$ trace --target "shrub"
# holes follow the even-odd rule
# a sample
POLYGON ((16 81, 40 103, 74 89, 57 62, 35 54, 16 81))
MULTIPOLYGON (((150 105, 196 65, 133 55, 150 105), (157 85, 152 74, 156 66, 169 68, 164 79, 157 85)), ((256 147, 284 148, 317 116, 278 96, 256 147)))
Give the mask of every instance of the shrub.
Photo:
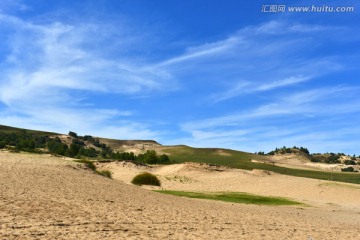
POLYGON ((275 155, 276 151, 269 151, 271 152, 267 153, 269 155, 275 155))
POLYGON ((68 135, 74 138, 78 138, 78 137, 77 133, 70 131, 69 131, 68 135))
POLYGON ((335 153, 330 153, 330 157, 329 155, 325 161, 327 163, 333 164, 338 163, 340 163, 340 159, 339 161, 340 156, 338 155, 333 154, 335 153))
POLYGON ((321 159, 317 157, 313 156, 312 155, 310 159, 312 163, 313 162, 321 162, 321 159))
POLYGON ((353 172, 356 170, 354 168, 350 166, 351 167, 343 168, 340 170, 343 172, 353 172))
POLYGON ((346 165, 354 165, 357 163, 353 160, 345 160, 344 163, 346 165))
POLYGON ((302 147, 301 146, 299 150, 304 153, 306 154, 310 154, 309 150, 306 148, 302 147))
POLYGON ((0 141, 0 149, 7 147, 6 146, 6 142, 4 141, 0 141))
POLYGON ((131 183, 135 185, 147 185, 160 186, 161 184, 158 178, 154 175, 150 173, 146 172, 139 174, 133 178, 132 182, 131 183))
POLYGON ((166 164, 170 162, 170 160, 168 156, 168 155, 163 154, 159 156, 158 159, 158 163, 162 164, 166 164))
POLYGON ((158 158, 157 154, 155 150, 147 150, 147 151, 144 155, 144 159, 145 163, 152 164, 156 164, 158 162, 158 158))

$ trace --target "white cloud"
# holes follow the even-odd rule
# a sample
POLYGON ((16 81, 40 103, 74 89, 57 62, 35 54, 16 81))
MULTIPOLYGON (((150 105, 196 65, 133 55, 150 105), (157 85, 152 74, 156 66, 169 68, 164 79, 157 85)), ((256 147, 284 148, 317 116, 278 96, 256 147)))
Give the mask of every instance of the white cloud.
POLYGON ((259 91, 266 91, 281 87, 282 87, 299 83, 307 81, 312 78, 309 76, 306 77, 302 76, 292 76, 281 80, 272 82, 270 83, 266 83, 257 87, 252 90, 256 92, 259 91))
MULTIPOLYGON (((94 91, 111 92, 127 94, 132 94, 144 91, 167 89, 171 88, 167 81, 171 75, 160 72, 159 74, 148 67, 128 58, 123 59, 112 56, 102 56, 84 46, 91 43, 93 36, 92 27, 85 24, 71 25, 56 22, 49 24, 36 24, 24 21, 13 16, 1 15, 1 24, 11 28, 15 33, 10 35, 9 42, 11 53, 7 57, 7 70, 1 74, 0 99, 7 104, 17 100, 22 101, 25 95, 27 100, 30 96, 42 92, 54 91, 55 93, 62 89, 94 91)), ((32 100, 43 96, 35 95, 32 100)))
POLYGON ((314 89, 290 94, 286 94, 279 99, 273 101, 273 102, 258 106, 253 109, 247 109, 240 112, 219 117, 211 118, 188 122, 182 125, 182 129, 185 131, 192 132, 207 129, 217 129, 225 127, 236 127, 246 124, 248 127, 250 122, 254 123, 258 120, 268 119, 266 121, 271 121, 271 117, 287 117, 295 115, 299 117, 309 116, 309 114, 316 115, 330 115, 337 111, 341 111, 342 113, 359 112, 359 102, 355 102, 350 106, 344 109, 344 103, 343 101, 347 94, 351 94, 359 90, 357 87, 332 87, 328 88, 314 89), (331 108, 325 108, 322 103, 325 100, 333 102, 331 108))
POLYGON ((189 79, 193 82, 214 86, 215 82, 218 86, 217 91, 209 93, 211 100, 216 103, 243 95, 275 90, 292 86, 298 86, 308 81, 315 81, 320 77, 343 69, 343 64, 334 56, 323 56, 319 57, 314 54, 318 45, 314 33, 320 35, 326 33, 336 37, 331 31, 332 27, 319 25, 310 25, 280 21, 271 21, 259 25, 246 27, 232 34, 224 39, 187 48, 183 54, 165 60, 152 66, 156 69, 172 74, 174 78, 180 79, 184 86, 189 79))
POLYGON ((227 91, 219 94, 216 94, 212 97, 216 103, 222 101, 241 95, 246 94, 250 94, 258 92, 263 92, 268 91, 279 88, 288 86, 293 85, 307 81, 308 81, 313 77, 309 76, 303 76, 299 75, 301 76, 293 76, 283 79, 275 81, 269 83, 265 83, 260 85, 244 81, 241 81, 235 85, 236 86, 227 91))
MULTIPOLYGON (((0 66, 2 70, 0 74, 0 101, 6 105, 1 112, 1 124, 60 132, 66 132, 72 129, 80 133, 97 135, 106 137, 133 138, 156 138, 161 133, 148 129, 152 126, 131 119, 132 109, 107 109, 106 105, 99 107, 99 103, 88 104, 89 96, 94 93, 101 97, 109 93, 128 96, 140 96, 149 92, 171 90, 174 83, 170 82, 171 75, 163 71, 156 71, 142 59, 132 58, 126 52, 131 51, 127 42, 128 34, 119 39, 119 43, 113 43, 123 54, 110 54, 105 51, 98 51, 102 43, 100 38, 109 35, 108 30, 94 24, 82 22, 67 24, 60 22, 43 23, 26 21, 14 16, 4 14, 0 14, 0 26, 3 30, 4 40, 0 45, 7 49, 8 55, 0 57, 0 66)), ((111 41, 118 41, 115 37, 111 41)))

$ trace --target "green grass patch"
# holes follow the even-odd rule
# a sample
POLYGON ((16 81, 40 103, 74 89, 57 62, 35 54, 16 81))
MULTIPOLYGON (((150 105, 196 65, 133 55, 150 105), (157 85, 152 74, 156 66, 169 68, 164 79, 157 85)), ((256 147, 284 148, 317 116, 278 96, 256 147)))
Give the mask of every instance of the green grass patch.
POLYGON ((162 151, 169 155, 172 160, 178 163, 189 162, 195 162, 221 165, 236 168, 248 170, 258 169, 270 171, 286 175, 318 179, 360 184, 360 173, 330 172, 311 170, 295 169, 276 166, 271 164, 250 162, 253 159, 259 161, 266 161, 269 157, 244 152, 226 149, 208 148, 194 148, 186 146, 172 146, 170 147, 165 147, 162 151), (223 154, 219 154, 220 150, 223 154))
POLYGON ((148 185, 159 186, 161 185, 160 181, 156 176, 152 174, 147 172, 144 172, 139 174, 134 177, 131 183, 135 185, 148 185))
POLYGON ((285 198, 279 197, 274 197, 260 196, 246 193, 234 192, 222 192, 214 193, 192 192, 179 191, 163 190, 154 190, 156 192, 173 195, 178 196, 193 198, 213 200, 229 202, 238 203, 248 204, 265 205, 276 205, 274 206, 283 205, 299 205, 303 203, 290 200, 285 198))

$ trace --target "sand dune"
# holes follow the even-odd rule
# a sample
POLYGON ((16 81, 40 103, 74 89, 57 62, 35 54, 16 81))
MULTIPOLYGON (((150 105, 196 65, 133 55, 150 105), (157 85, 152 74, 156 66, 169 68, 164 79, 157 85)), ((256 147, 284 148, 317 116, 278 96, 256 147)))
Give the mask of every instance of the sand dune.
MULTIPOLYGON (((308 239, 359 239, 359 212, 346 210, 333 211, 326 208, 292 207, 275 207, 235 204, 204 200, 197 200, 164 195, 97 175, 78 164, 68 160, 44 155, 0 153, 0 239, 7 239, 308 239)), ((180 171, 188 172, 187 166, 173 166, 180 169, 167 168, 159 169, 164 175, 176 173, 180 171)), ((216 178, 221 176, 222 172, 209 169, 202 169, 205 176, 211 170, 216 178)), ((258 173, 246 173, 260 179, 268 177, 258 173)), ((192 184, 201 184, 201 178, 193 180, 192 184)), ((269 179, 277 179, 276 175, 269 175, 269 179)), ((270 183, 263 187, 269 187, 270 183)))
MULTIPOLYGON (((313 170, 325 171, 332 172, 341 172, 341 168, 342 169, 349 166, 341 163, 337 164, 328 164, 324 163, 312 162, 307 158, 303 156, 300 154, 289 153, 287 154, 278 154, 271 156, 268 157, 264 162, 278 166, 282 167, 298 169, 313 170)), ((352 165, 355 169, 360 170, 360 167, 356 165, 352 165)), ((342 155, 342 159, 348 160, 351 158, 343 156, 342 155)), ((259 162, 260 161, 254 160, 251 161, 255 162, 259 162)))
POLYGON ((348 210, 360 212, 360 186, 355 184, 337 183, 327 181, 289 176, 261 170, 248 171, 217 166, 210 166, 205 164, 189 163, 164 166, 152 166, 154 167, 138 166, 129 162, 111 162, 113 163, 98 164, 100 168, 107 169, 113 172, 115 179, 122 181, 126 183, 130 183, 133 177, 140 172, 147 171, 157 175, 160 179, 162 183, 161 189, 195 191, 208 191, 212 192, 221 191, 229 191, 244 192, 268 196, 278 196, 291 198, 315 207, 329 208, 333 210, 348 210))

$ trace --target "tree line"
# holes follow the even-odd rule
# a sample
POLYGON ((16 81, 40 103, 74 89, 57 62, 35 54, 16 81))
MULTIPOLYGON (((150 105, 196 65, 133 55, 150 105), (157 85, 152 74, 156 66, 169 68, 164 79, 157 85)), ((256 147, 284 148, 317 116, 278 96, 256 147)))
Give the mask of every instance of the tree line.
POLYGON ((309 155, 310 153, 308 149, 303 147, 297 147, 295 146, 291 148, 283 146, 282 148, 277 148, 274 150, 267 153, 260 151, 254 154, 263 155, 270 155, 281 154, 292 153, 296 153, 300 152, 304 154, 309 155))

